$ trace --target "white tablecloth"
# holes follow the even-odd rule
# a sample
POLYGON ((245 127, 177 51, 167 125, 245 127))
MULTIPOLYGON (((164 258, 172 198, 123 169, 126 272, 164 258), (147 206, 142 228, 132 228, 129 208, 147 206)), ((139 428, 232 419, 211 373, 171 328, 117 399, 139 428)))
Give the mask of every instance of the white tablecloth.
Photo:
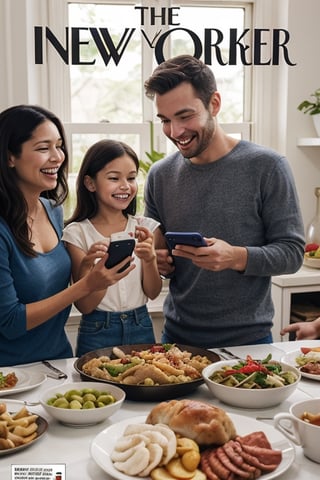
MULTIPOLYGON (((0 457, 0 480, 11 480, 11 465, 40 464, 66 464, 66 480, 105 480, 110 478, 95 462, 90 455, 90 444, 97 434, 112 424, 130 417, 147 414, 154 405, 154 403, 139 402, 126 400, 120 411, 100 425, 80 429, 64 426, 53 420, 48 416, 41 406, 27 407, 33 412, 37 413, 48 420, 49 424, 47 432, 32 446, 15 454, 0 457)), ((272 417, 279 412, 287 411, 292 403, 312 397, 320 397, 320 382, 302 379, 298 388, 287 400, 277 407, 264 410, 249 410, 230 407, 219 402, 211 395, 205 385, 200 386, 189 398, 206 401, 223 408, 230 413, 247 416, 255 419, 257 416, 272 417)), ((279 360, 285 352, 297 349, 301 346, 320 345, 320 341, 302 341, 300 342, 281 342, 270 345, 261 345, 238 347, 232 347, 228 349, 236 354, 243 357, 247 354, 261 358, 271 352, 273 357, 279 360)), ((75 359, 65 359, 51 362, 69 375, 67 380, 58 380, 49 378, 39 387, 18 394, 2 397, 6 401, 17 399, 38 401, 40 392, 56 384, 58 392, 60 383, 67 381, 79 381, 79 376, 73 366, 75 359)), ((309 460, 304 456, 300 447, 296 447, 296 457, 292 466, 281 476, 281 480, 319 480, 320 465, 309 460)), ((48 373, 48 369, 40 363, 24 365, 20 368, 48 373)), ((272 420, 266 420, 267 424, 272 425, 272 420)))

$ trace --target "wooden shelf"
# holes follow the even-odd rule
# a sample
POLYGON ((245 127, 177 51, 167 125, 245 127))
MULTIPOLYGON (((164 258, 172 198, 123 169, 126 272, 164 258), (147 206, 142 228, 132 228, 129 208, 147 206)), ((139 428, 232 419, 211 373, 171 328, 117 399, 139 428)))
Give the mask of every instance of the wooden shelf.
POLYGON ((316 146, 314 147, 320 146, 320 137, 306 137, 302 138, 298 138, 297 142, 297 146, 303 147, 306 146, 316 146))

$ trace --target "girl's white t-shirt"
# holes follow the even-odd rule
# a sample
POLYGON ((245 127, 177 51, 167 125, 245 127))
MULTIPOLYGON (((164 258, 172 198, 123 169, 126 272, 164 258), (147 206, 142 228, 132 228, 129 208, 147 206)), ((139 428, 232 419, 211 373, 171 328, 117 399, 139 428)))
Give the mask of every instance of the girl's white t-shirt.
MULTIPOLYGON (((142 271, 140 259, 133 254, 136 268, 114 285, 108 287, 106 294, 95 310, 117 312, 135 309, 147 303, 148 299, 144 293, 142 287, 142 271)), ((105 237, 97 231, 88 218, 80 222, 74 222, 66 226, 63 232, 62 240, 78 247, 87 253, 92 244, 101 240, 110 242, 110 237, 105 237)), ((153 232, 160 224, 156 221, 148 217, 128 215, 128 219, 125 232, 134 234, 136 226, 144 226, 153 232)))

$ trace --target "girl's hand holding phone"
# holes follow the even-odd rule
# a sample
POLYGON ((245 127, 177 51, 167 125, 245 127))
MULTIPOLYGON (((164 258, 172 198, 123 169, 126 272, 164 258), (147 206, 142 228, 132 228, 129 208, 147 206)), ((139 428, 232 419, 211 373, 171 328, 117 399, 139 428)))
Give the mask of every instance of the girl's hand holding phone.
POLYGON ((137 226, 135 230, 135 235, 137 242, 135 248, 135 254, 142 260, 146 262, 151 262, 156 258, 156 254, 155 250, 154 245, 153 235, 151 231, 145 227, 137 226))

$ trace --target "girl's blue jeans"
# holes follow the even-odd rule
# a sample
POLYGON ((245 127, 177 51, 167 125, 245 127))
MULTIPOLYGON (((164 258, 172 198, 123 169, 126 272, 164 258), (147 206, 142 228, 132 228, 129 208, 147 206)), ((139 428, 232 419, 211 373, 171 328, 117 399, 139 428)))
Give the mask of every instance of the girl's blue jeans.
POLYGON ((105 312, 96 310, 89 314, 84 314, 81 319, 77 337, 76 356, 80 357, 88 352, 102 348, 120 345, 139 344, 145 343, 150 344, 155 343, 152 321, 147 309, 146 305, 136 309, 122 312, 105 312))

